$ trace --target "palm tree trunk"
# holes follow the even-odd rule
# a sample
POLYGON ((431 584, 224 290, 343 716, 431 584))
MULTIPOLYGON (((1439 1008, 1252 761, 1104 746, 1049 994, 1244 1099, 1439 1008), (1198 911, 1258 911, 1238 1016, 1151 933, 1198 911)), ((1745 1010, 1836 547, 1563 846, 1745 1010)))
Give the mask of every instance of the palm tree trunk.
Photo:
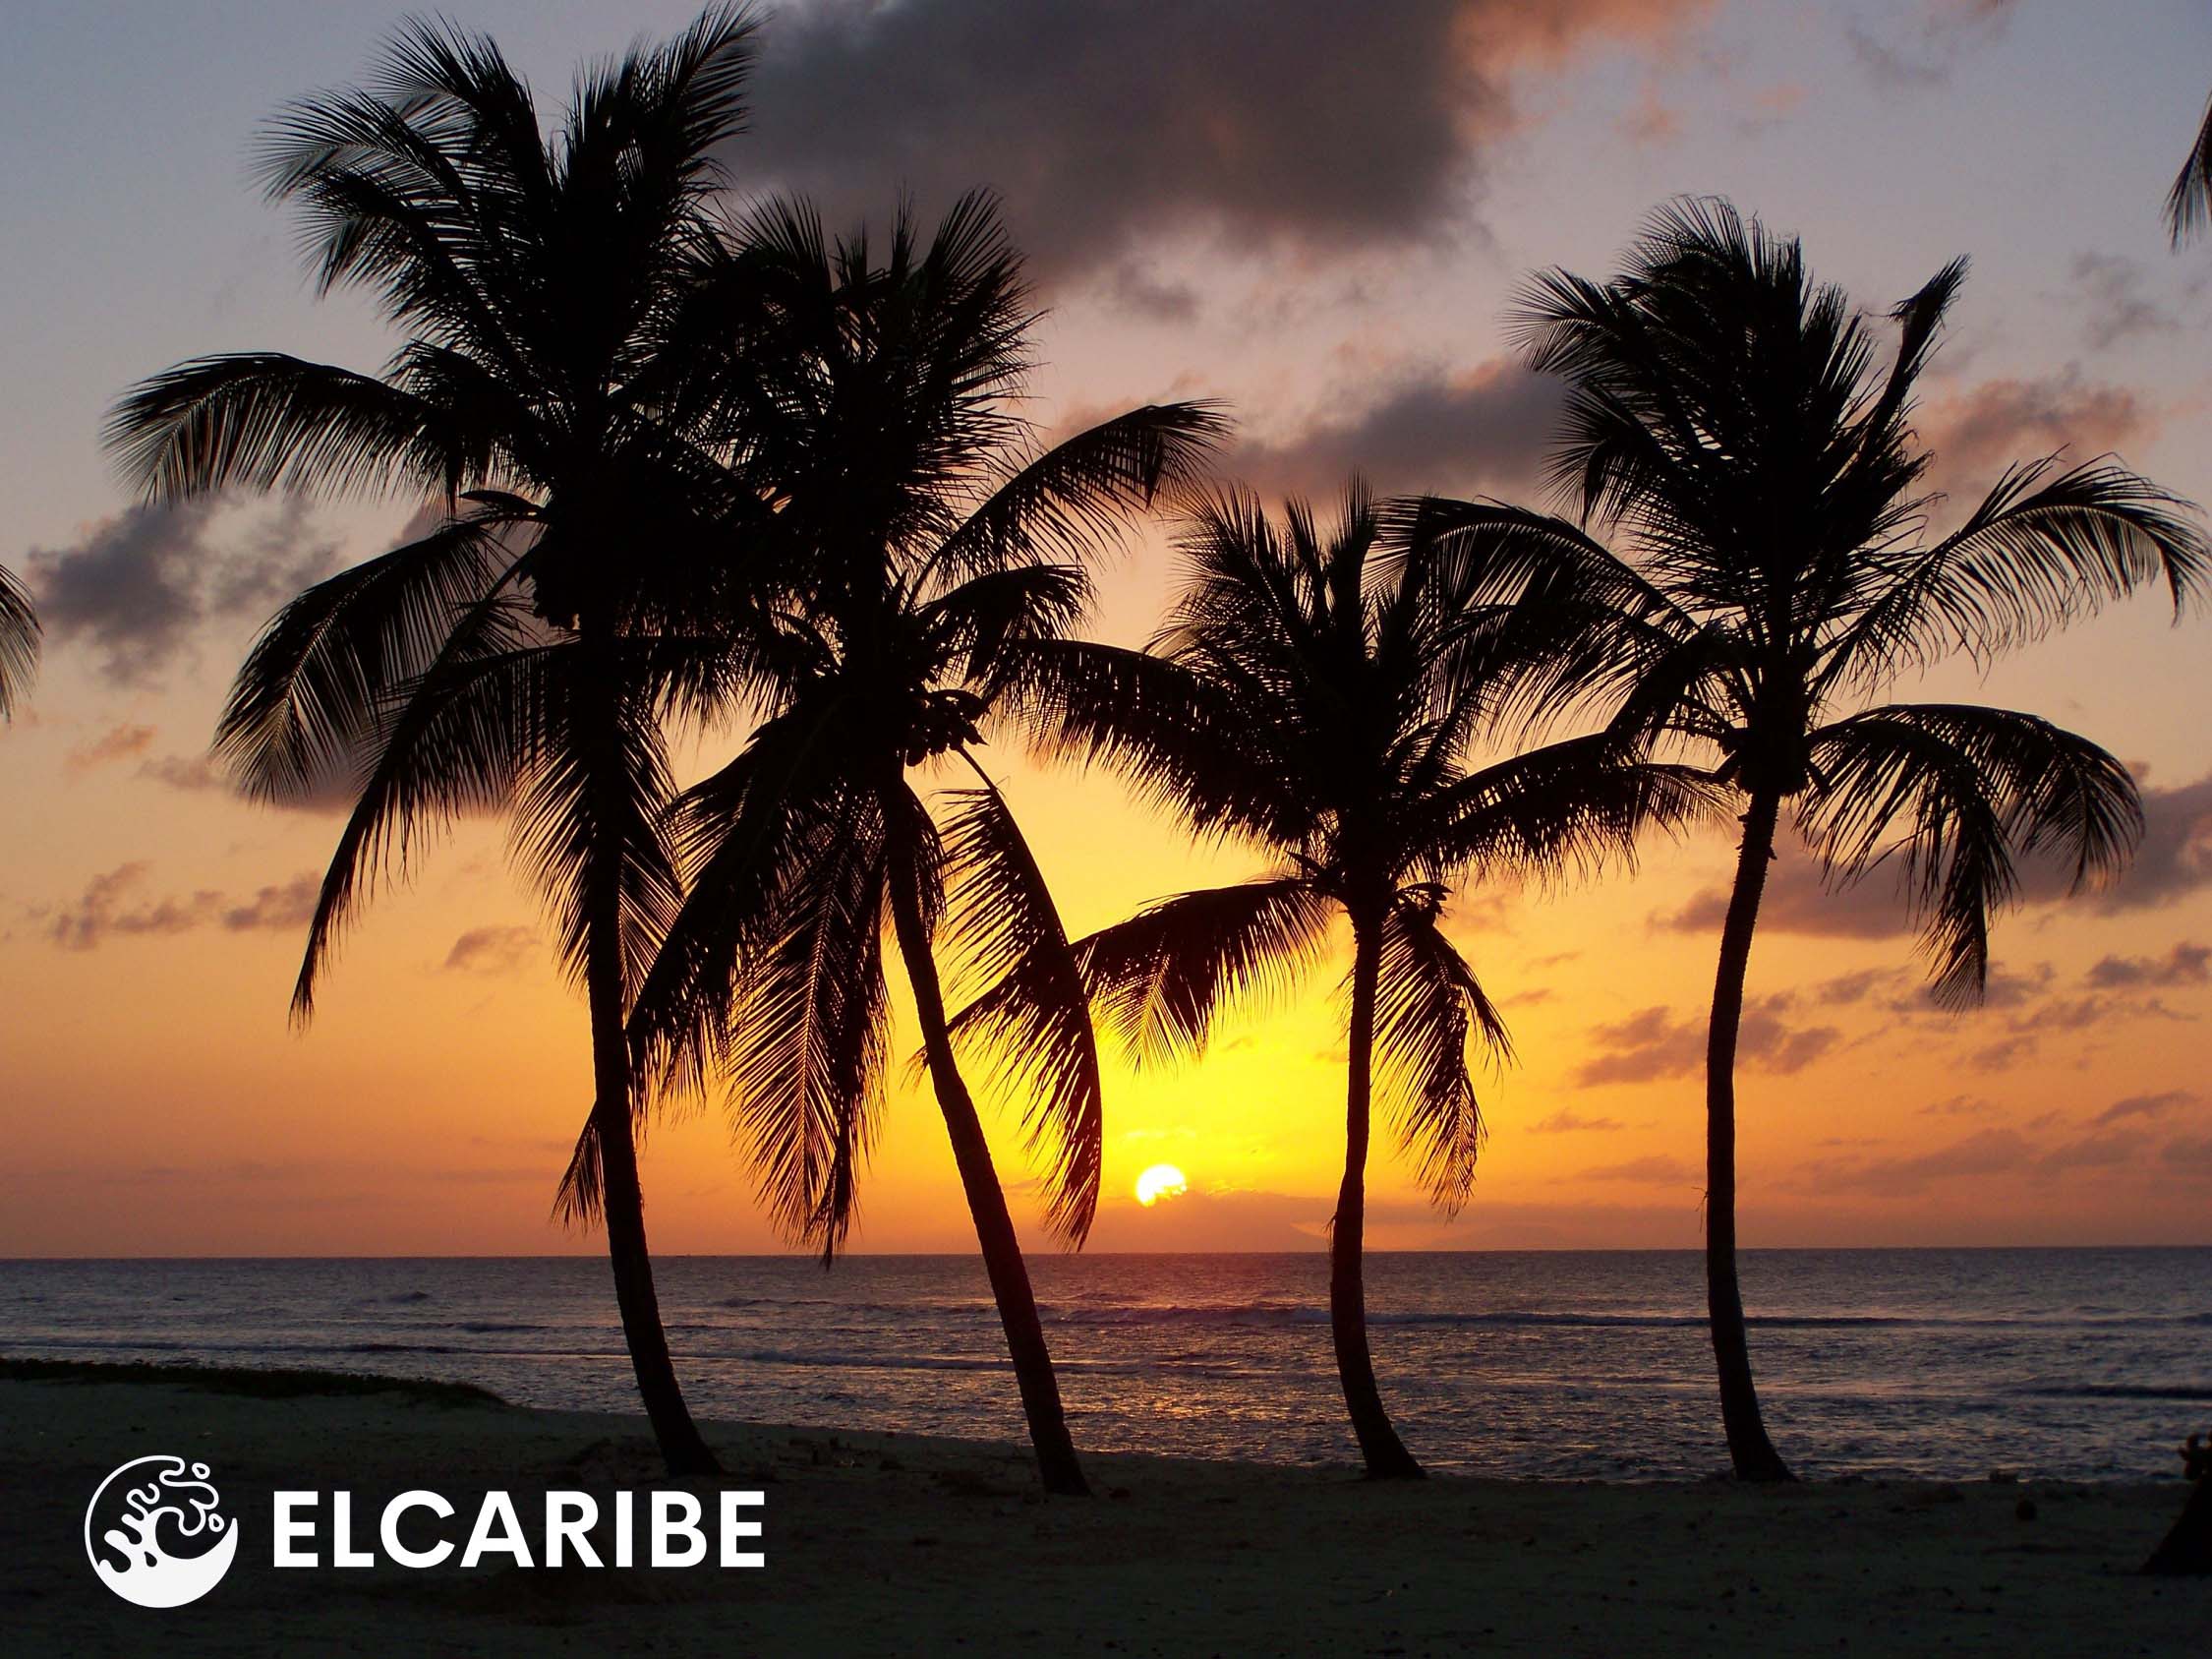
POLYGON ((1424 1472, 1398 1437, 1378 1392, 1368 1338, 1364 1292, 1365 1171, 1370 1132, 1372 1049, 1380 964, 1379 929, 1356 919, 1352 1003, 1349 1030, 1349 1074, 1345 1168, 1330 1237, 1330 1315, 1333 1345, 1346 1403, 1370 1478, 1422 1478, 1424 1472))
POLYGON ((642 1195, 630 1108, 630 1070, 624 1017, 624 980, 620 932, 619 849, 613 845, 619 814, 603 791, 594 803, 594 846, 585 878, 593 887, 587 895, 586 986, 592 1036, 596 1095, 592 1115, 600 1155, 604 1218, 619 1315, 642 1402, 669 1474, 683 1478, 719 1475, 722 1467, 695 1426, 678 1385, 661 1318, 643 1218, 642 1195))
POLYGON ((1073 1442, 1021 1250, 995 1171, 981 1122, 954 1057, 943 996, 918 900, 917 872, 910 848, 895 849, 891 898, 895 930, 914 995, 929 1072, 946 1124, 1008 1343, 1044 1487, 1054 1495, 1089 1496, 1073 1442))
POLYGON ((1793 1478, 1765 1431, 1752 1373, 1736 1264, 1734 1070, 1750 950, 1780 810, 1778 795, 1755 794, 1743 818, 1743 837, 1723 931, 1710 1027, 1707 1062, 1708 1133, 1707 1243, 1706 1262, 1712 1338, 1717 1369, 1724 1429, 1735 1476, 1748 1481, 1786 1481, 1793 1478))

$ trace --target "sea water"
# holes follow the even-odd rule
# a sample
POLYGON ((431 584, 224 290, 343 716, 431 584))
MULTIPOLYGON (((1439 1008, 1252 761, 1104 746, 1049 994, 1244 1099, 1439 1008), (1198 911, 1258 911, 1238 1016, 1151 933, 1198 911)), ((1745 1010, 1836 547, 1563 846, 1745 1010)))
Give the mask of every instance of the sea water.
MULTIPOLYGON (((2183 1435, 2212 1428, 2212 1249, 1750 1251, 1741 1262, 1754 1363, 1773 1438, 1803 1473, 1826 1475, 2107 1479, 2175 1475, 2183 1435)), ((1430 1466, 1512 1477, 1686 1478, 1725 1466, 1695 1252, 1376 1253, 1368 1262, 1370 1333, 1383 1395, 1410 1447, 1430 1466)), ((473 1382, 523 1405, 634 1411, 635 1398, 604 1260, 577 1258, 492 1259, 0 1261, 0 1354, 328 1368, 473 1382)), ((1355 1456, 1332 1363, 1323 1255, 1039 1255, 1029 1264, 1078 1446, 1304 1464, 1349 1463, 1355 1456)), ((827 1270, 803 1258, 671 1257, 657 1261, 662 1308, 684 1387, 701 1417, 1019 1440, 1023 1426, 981 1263, 966 1256, 860 1256, 827 1270)))

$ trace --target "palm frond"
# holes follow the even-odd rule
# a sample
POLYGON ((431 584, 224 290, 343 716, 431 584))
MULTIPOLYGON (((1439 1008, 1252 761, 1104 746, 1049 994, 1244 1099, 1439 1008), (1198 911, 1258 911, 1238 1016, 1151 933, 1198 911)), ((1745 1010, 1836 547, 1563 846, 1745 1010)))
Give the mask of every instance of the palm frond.
MULTIPOLYGON (((1322 945, 1334 905, 1302 874, 1285 874, 1216 889, 1193 891, 1151 905, 1130 919, 1080 939, 1073 946, 1094 1008, 1140 1064, 1195 1056, 1202 1051, 1219 1010, 1232 998, 1264 1000, 1287 992, 1322 945)), ((987 995, 960 1016, 981 1021, 994 1018, 987 995)))
POLYGON ((1036 861, 999 790, 976 768, 981 787, 955 792, 956 809, 943 828, 947 869, 953 883, 946 923, 978 979, 999 993, 973 1005, 978 1012, 956 1030, 1001 1055, 1004 1091, 1025 1101, 1022 1118, 1031 1161, 1041 1163, 1044 1215, 1049 1230, 1071 1248, 1081 1246, 1095 1217, 1102 1164, 1104 1096, 1084 977, 1036 861))
POLYGON ((217 727, 213 750, 249 795, 265 800, 294 799, 357 768, 395 688, 429 670, 453 624, 511 575, 514 558, 499 542, 504 518, 485 512, 447 518, 427 535, 317 584, 286 605, 258 638, 236 678, 217 727))
POLYGON ((1200 401, 1135 408, 1061 441, 1010 473, 930 557, 932 570, 954 578, 1010 564, 1040 562, 1078 563, 1094 556, 1103 543, 1126 528, 1131 512, 1148 507, 1162 491, 1192 484, 1231 428, 1218 405, 1200 401))
POLYGON ((1282 771, 1252 724, 1269 711, 1245 709, 1216 681, 1159 655, 1082 641, 1055 639, 1025 642, 1002 655, 997 708, 1028 731, 1045 755, 1085 764, 1107 762, 1147 800, 1174 809, 1197 835, 1296 835, 1310 805, 1282 771))
POLYGON ((669 809, 669 831, 680 868, 688 873, 688 896, 666 932, 635 995, 627 1026, 637 1095, 659 1088, 698 1089, 704 1085, 736 1020, 746 962, 776 938, 793 872, 815 866, 855 823, 873 822, 877 810, 844 772, 847 710, 834 700, 802 702, 762 724, 730 764, 686 792, 669 809))
POLYGON ((1849 677, 1869 684, 1904 666, 1925 666, 1954 649, 1981 660, 2035 639, 2153 582, 2163 582, 2178 616, 2212 581, 2212 558, 2188 504, 2123 468, 2100 459, 2052 475, 2055 460, 2010 466, 1963 525, 1905 564, 1828 644, 1824 681, 1849 677))
POLYGON ((128 481, 151 499, 172 499, 229 488, 310 490, 324 494, 410 489, 419 494, 444 495, 481 476, 489 458, 484 444, 472 444, 422 399, 372 377, 272 352, 193 359, 140 384, 113 408, 103 437, 128 481))
POLYGON ((889 856, 884 823, 868 797, 853 800, 837 835, 818 840, 803 862, 785 870, 769 919, 766 944, 743 960, 728 1052, 732 1118, 752 1159, 764 1204, 788 1239, 820 1250, 827 1262, 842 1248, 857 1211, 858 1178, 880 1116, 888 1038, 888 1005, 882 955, 889 856))
POLYGON ((2163 214, 2175 247, 2179 248, 2212 220, 2212 105, 2208 105, 2194 143, 2168 194, 2163 214))
POLYGON ((416 839, 443 828, 462 811, 496 809, 509 803, 525 756, 548 655, 558 647, 516 643, 529 637, 510 601, 496 594, 481 602, 455 624, 430 670, 394 692, 394 712, 382 722, 356 800, 319 892, 291 1006, 295 1019, 304 1022, 312 1013, 316 982, 366 882, 387 873, 405 875, 416 839))
POLYGON ((1386 1094, 1395 1117, 1402 1149, 1412 1155, 1433 1203, 1447 1215, 1456 1214, 1472 1191, 1478 1155, 1486 1133, 1467 1062, 1467 1043, 1477 1035, 1500 1062, 1511 1059, 1511 1045, 1504 1022, 1469 967, 1441 931, 1434 905, 1400 902, 1386 913, 1381 931, 1375 1039, 1386 1094))
POLYGON ((1720 810, 1721 794, 1711 774, 1694 767, 1647 761, 1636 746, 1607 732, 1546 744, 1473 773, 1439 792, 1424 806, 1421 831, 1411 840, 1419 865, 1440 879, 1473 867, 1492 876, 1525 873, 1548 877, 1594 873, 1610 859, 1632 863, 1638 838, 1649 830, 1672 831, 1720 810))
POLYGON ((1813 783, 1800 803, 1799 820, 1833 883, 1848 885, 1894 857, 1925 930, 1925 946, 1934 963, 1934 995, 1948 1007, 1978 1001, 1987 980, 1990 916, 2017 896, 2016 859, 2049 851, 2066 859, 2076 887, 2116 871, 2132 853, 2143 831, 2138 792, 2124 765, 2090 741, 2030 715, 1971 705, 1889 705, 1846 718, 1813 734, 1813 783))
POLYGON ((17 704, 27 690, 38 659, 41 628, 29 594, 10 571, 0 565, 0 720, 12 719, 17 704))

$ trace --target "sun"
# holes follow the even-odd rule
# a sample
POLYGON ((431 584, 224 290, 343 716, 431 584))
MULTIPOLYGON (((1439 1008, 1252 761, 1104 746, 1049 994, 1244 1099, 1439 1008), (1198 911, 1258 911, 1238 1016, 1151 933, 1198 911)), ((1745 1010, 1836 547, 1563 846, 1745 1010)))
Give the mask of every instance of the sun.
POLYGON ((1162 1163, 1147 1167, 1138 1175, 1135 1184, 1135 1194, 1139 1204, 1148 1208, 1154 1206, 1160 1199, 1180 1196, 1188 1192, 1188 1182, 1183 1170, 1172 1164, 1162 1163))

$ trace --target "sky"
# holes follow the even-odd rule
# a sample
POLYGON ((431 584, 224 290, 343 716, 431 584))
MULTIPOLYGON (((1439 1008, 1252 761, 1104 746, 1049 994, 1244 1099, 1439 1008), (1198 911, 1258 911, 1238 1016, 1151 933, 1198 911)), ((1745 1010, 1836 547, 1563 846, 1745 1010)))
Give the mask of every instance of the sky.
MULTIPOLYGON (((903 193, 926 216, 974 185, 997 189, 1048 309, 1029 413, 1048 432, 1165 396, 1226 398, 1240 425, 1226 468, 1269 493, 1330 498, 1358 468, 1381 490, 1479 492, 1537 502, 1555 392, 1518 367, 1503 319, 1531 269, 1608 274, 1646 212, 1677 193, 1720 193, 1804 241, 1814 267, 1877 316, 1960 253, 1973 265, 1918 414, 1943 486, 1963 503, 2016 456, 2113 451, 2180 495, 2212 502, 2212 246, 2169 250, 2158 209, 2212 86, 2212 15, 2191 1, 1641 0, 1052 4, 786 4, 765 28, 751 130, 727 158, 738 198, 804 189, 840 223, 882 223, 903 193)), ((359 77, 402 9, 171 0, 93 5, 16 0, 0 82, 0 561, 31 585, 47 625, 42 675, 0 749, 0 1255, 523 1254, 599 1248, 550 1218, 551 1192, 589 1097, 586 1025, 494 822, 463 823, 365 913, 304 1032, 285 1017, 307 908, 339 820, 235 800, 204 756, 227 678, 269 612, 315 577, 381 550, 414 504, 232 499, 164 513, 134 506, 98 447, 102 411, 132 382, 199 352, 273 348, 373 369, 393 344, 362 298, 311 294, 284 219, 250 183, 252 135, 284 99, 359 77)), ((1953 1016, 1928 1002, 1908 916, 1883 883, 1826 895, 1794 847, 1777 866, 1752 968, 1741 1089, 1741 1232, 1755 1245, 2212 1243, 2212 618, 2183 624, 2146 597, 1979 673, 1958 664, 1897 692, 2025 707, 2089 735, 2128 761, 2144 788, 2150 833, 2134 870, 2111 889, 2071 898, 2044 881, 1999 925, 1988 1006, 1953 1016)), ((1490 1136, 1468 1209, 1440 1217, 1383 1135, 1369 1176, 1374 1248, 1695 1247, 1700 1238, 1703 1029, 1731 840, 1702 830, 1590 886, 1461 893, 1447 925, 1511 1022, 1517 1057, 1481 1077, 1490 1136)), ((1196 1065, 1110 1073, 1100 1250, 1321 1248, 1341 1164, 1343 947, 1295 994, 1237 1013, 1196 1065), (1188 1172, 1189 1191, 1145 1209, 1129 1196, 1139 1170, 1165 1161, 1188 1172)), ((1235 850, 1195 849, 1108 778, 1041 768, 1004 744, 990 752, 1075 932, 1252 866, 1235 850)), ((663 1253, 777 1250, 719 1099, 655 1124, 643 1160, 651 1239, 663 1253)), ((973 1240, 936 1108, 902 1068, 863 1196, 860 1250, 967 1250, 973 1240)), ((688 21, 686 4, 456 0, 449 15, 495 35, 553 103, 577 62, 688 21)), ((1167 526, 1149 526, 1105 571, 1094 632, 1141 644, 1174 581, 1167 526)), ((993 1144, 1028 1240, 1043 1244, 1012 1110, 997 1112, 993 1144)))

